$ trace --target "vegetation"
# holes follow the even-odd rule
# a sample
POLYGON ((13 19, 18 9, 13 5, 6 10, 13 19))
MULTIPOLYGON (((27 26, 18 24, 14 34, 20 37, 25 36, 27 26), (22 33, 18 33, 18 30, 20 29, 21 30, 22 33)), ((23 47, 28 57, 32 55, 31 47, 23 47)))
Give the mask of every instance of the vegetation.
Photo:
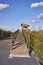
POLYGON ((32 31, 31 34, 30 44, 33 49, 38 57, 43 58, 43 31, 39 31, 39 32, 32 31))
POLYGON ((11 33, 13 33, 11 31, 7 31, 0 29, 0 39, 6 38, 7 37, 11 37, 11 33))
POLYGON ((35 31, 24 30, 23 28, 22 32, 23 30, 23 34, 25 38, 28 45, 31 46, 31 47, 39 58, 43 58, 43 31, 38 31, 37 32, 35 31))

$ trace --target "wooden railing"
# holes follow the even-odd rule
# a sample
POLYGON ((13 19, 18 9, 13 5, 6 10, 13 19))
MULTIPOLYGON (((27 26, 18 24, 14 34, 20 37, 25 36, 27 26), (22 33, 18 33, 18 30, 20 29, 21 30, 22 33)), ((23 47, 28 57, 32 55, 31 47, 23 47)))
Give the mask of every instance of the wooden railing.
POLYGON ((30 31, 28 29, 24 29, 23 30, 22 29, 23 35, 25 39, 26 45, 27 43, 27 49, 29 47, 30 39, 30 31))
POLYGON ((15 31, 15 32, 11 34, 11 42, 12 40, 11 49, 13 47, 16 40, 17 36, 19 32, 19 30, 15 31))

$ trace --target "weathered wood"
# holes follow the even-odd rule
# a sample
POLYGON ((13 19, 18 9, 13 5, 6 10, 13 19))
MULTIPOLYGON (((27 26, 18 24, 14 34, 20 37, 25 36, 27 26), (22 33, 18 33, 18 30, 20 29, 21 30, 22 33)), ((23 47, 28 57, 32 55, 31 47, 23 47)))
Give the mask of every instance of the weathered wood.
POLYGON ((15 32, 11 34, 11 39, 12 37, 11 42, 12 40, 11 44, 12 43, 11 47, 12 49, 14 45, 18 34, 19 32, 19 30, 15 31, 15 32))

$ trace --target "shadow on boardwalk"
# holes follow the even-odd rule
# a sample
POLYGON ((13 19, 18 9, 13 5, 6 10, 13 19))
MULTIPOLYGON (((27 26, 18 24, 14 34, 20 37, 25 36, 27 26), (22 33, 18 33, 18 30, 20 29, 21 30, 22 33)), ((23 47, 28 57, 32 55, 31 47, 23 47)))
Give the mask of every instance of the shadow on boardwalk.
POLYGON ((18 44, 14 44, 14 48, 12 50, 17 48, 25 44, 23 43, 16 43, 18 44))

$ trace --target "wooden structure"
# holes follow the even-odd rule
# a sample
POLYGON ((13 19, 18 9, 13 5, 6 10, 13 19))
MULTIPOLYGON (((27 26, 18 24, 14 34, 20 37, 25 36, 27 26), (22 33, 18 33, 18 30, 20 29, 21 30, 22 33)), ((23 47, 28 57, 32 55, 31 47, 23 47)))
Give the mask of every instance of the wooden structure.
MULTIPOLYGON (((13 33, 12 33, 11 37, 12 39, 12 43, 11 48, 12 50, 18 38, 19 37, 20 37, 18 41, 24 37, 25 41, 27 44, 28 47, 28 39, 30 39, 29 31, 28 27, 30 26, 26 24, 21 24, 22 28, 22 30, 23 31, 19 32, 20 31, 18 30, 13 33), (22 36, 21 32, 24 34, 22 36), (18 34, 19 33, 19 36, 18 34), (28 35, 29 35, 29 36, 28 37, 28 35), (17 38, 17 36, 18 36, 18 37, 17 38)), ((22 42, 22 41, 21 40, 21 42, 22 42)))
POLYGON ((15 43, 17 36, 19 32, 19 28, 18 30, 11 34, 11 39, 12 37, 11 42, 12 40, 11 49, 12 49, 15 43))
POLYGON ((29 48, 30 38, 30 30, 28 29, 29 25, 25 24, 21 24, 22 28, 22 32, 25 39, 26 45, 27 43, 27 48, 29 48))

